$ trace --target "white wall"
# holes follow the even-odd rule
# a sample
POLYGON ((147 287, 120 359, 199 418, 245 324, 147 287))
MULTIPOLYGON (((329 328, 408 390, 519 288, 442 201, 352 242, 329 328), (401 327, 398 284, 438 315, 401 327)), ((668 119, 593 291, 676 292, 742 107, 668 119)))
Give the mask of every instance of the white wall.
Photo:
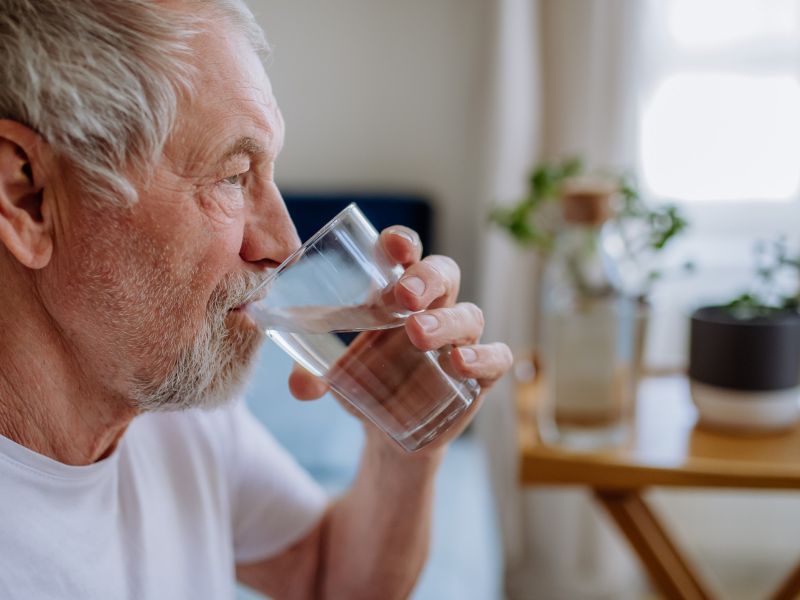
POLYGON ((267 69, 287 124, 286 146, 277 166, 277 181, 283 189, 359 189, 415 191, 430 194, 437 210, 439 251, 456 257, 464 271, 464 297, 474 296, 477 276, 476 235, 485 222, 483 203, 479 193, 485 72, 488 63, 485 24, 490 4, 481 0, 341 0, 315 3, 296 0, 248 0, 274 48, 267 69))

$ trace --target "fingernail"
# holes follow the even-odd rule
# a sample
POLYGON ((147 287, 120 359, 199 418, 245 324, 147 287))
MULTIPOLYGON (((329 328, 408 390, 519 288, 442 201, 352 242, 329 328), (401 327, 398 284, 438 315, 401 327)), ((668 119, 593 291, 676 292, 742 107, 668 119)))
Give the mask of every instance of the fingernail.
POLYGON ((476 351, 470 348, 460 348, 459 352, 464 363, 474 363, 477 359, 477 355, 476 351))
POLYGON ((416 321, 424 332, 429 333, 435 331, 439 326, 439 321, 435 316, 428 314, 424 314, 416 317, 416 321))
POLYGON ((390 234, 396 235, 405 239, 414 245, 415 239, 411 234, 406 231, 398 229, 394 229, 390 230, 390 234))
POLYGON ((400 281, 401 285, 413 294, 417 296, 421 296, 425 290, 425 284, 423 280, 415 276, 411 276, 400 281))

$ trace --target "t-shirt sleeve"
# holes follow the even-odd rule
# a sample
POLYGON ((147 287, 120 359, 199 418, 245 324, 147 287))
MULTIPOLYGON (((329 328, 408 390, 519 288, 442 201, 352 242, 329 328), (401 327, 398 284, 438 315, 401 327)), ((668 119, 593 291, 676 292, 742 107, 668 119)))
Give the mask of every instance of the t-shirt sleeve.
POLYGON ((237 564, 254 562, 275 556, 303 537, 321 518, 327 507, 328 500, 323 490, 250 412, 243 401, 237 401, 231 412, 233 447, 231 470, 234 556, 237 564))

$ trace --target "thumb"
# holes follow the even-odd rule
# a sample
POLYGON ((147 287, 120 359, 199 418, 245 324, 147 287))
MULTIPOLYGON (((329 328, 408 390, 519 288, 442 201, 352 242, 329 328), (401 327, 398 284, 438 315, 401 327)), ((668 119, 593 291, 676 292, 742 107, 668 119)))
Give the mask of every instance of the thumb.
POLYGON ((316 400, 325 394, 328 390, 328 386, 320 379, 299 365, 295 364, 288 380, 289 389, 292 395, 299 400, 316 400))

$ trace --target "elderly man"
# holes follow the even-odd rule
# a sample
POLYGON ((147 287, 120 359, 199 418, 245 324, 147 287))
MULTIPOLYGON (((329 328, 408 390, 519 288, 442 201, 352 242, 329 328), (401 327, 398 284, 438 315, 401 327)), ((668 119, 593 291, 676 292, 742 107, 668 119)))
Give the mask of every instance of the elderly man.
MULTIPOLYGON (((43 600, 50 598, 231 598, 236 578, 276 598, 401 598, 408 595, 423 564, 427 549, 434 475, 447 443, 465 426, 475 409, 433 447, 409 456, 369 425, 359 473, 351 489, 332 504, 238 402, 231 403, 261 337, 241 304, 251 288, 299 245, 274 179, 274 165, 284 140, 284 125, 258 54, 265 43, 248 10, 237 0, 0 0, 0 295, 0 597, 43 600)), ((385 249, 409 267, 396 298, 411 310, 428 309, 405 325, 416 344, 426 349, 454 343, 456 368, 488 387, 509 368, 511 357, 505 345, 479 345, 483 317, 473 305, 456 303, 459 274, 454 262, 441 256, 420 260, 421 249, 414 233, 397 226, 381 234, 385 249)), ((298 399, 314 399, 325 393, 322 382, 297 369, 288 383, 298 399)))

